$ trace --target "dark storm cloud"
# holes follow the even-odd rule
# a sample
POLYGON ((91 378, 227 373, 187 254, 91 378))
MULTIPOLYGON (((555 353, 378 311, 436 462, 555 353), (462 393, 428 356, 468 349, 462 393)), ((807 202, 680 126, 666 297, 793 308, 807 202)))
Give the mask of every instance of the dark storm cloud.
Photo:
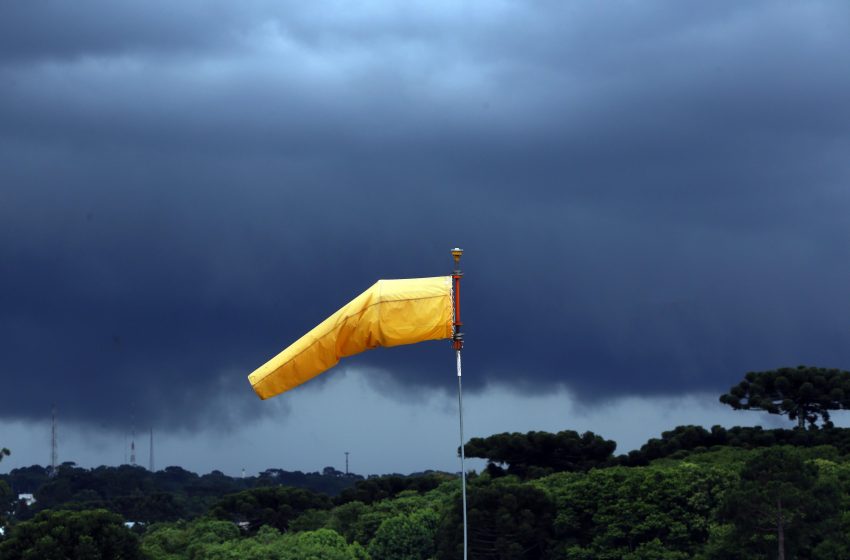
MULTIPOLYGON (((246 374, 378 278, 435 275, 448 272, 447 248, 466 248, 465 312, 469 333, 467 367, 472 387, 505 380, 530 391, 564 383, 587 397, 724 389, 746 370, 801 363, 848 367, 848 181, 850 9, 839 3, 637 4, 605 9, 588 3, 414 4, 392 10, 376 2, 354 8, 328 4, 164 7, 90 3, 71 12, 62 3, 6 3, 0 38, 0 371, 16 385, 0 408, 7 417, 42 416, 49 402, 59 401, 68 415, 105 425, 134 415, 190 425, 262 410, 245 382, 246 374)), ((378 365, 396 374, 403 384, 447 385, 445 344, 367 353, 348 365, 378 365)))
POLYGON ((225 9, 222 3, 186 1, 178 4, 117 2, 96 0, 74 4, 50 0, 31 2, 13 1, 4 3, 0 12, 0 60, 60 59, 64 60, 85 56, 118 56, 141 52, 171 54, 208 48, 236 39, 243 26, 251 26, 252 10, 237 11, 225 9))

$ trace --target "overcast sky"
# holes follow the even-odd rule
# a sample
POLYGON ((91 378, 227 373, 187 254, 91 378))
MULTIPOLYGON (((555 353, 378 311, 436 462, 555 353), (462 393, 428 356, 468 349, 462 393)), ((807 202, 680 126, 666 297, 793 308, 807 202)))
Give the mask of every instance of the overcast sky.
POLYGON ((127 435, 135 424, 147 464, 147 430, 157 433, 157 465, 178 464, 197 470, 321 469, 350 451, 358 473, 458 468, 454 363, 448 342, 364 353, 305 386, 269 401, 259 401, 245 379, 250 372, 378 279, 437 275, 451 271, 450 247, 464 247, 465 381, 470 437, 505 431, 588 429, 617 440, 623 452, 678 424, 769 424, 763 416, 725 411, 715 399, 748 371, 803 364, 850 369, 850 4, 842 1, 664 2, 514 1, 76 2, 10 0, 0 3, 0 444, 13 450, 2 469, 48 461, 50 407, 56 404, 61 420, 60 458, 89 466, 124 462, 127 435))

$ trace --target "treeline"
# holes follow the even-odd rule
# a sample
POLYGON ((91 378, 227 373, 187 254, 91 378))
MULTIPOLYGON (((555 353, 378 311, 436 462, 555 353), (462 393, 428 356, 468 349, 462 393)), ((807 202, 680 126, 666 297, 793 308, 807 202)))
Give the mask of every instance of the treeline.
MULTIPOLYGON (((353 486, 334 497, 307 489, 284 486, 261 486, 221 496, 211 502, 204 516, 194 521, 183 519, 173 521, 138 523, 131 529, 123 524, 127 518, 116 512, 78 502, 69 502, 56 509, 43 509, 25 519, 13 519, 7 536, 0 539, 0 558, 88 558, 92 551, 121 552, 120 556, 98 556, 129 558, 278 558, 348 558, 350 552, 356 558, 370 558, 358 541, 371 542, 376 536, 383 520, 399 508, 411 514, 421 505, 419 498, 431 494, 430 500, 452 493, 458 478, 442 473, 425 473, 414 476, 391 475, 354 480, 353 486)), ((133 474, 141 469, 130 467, 133 474)))
POLYGON ((574 431, 513 433, 496 434, 485 438, 473 438, 464 446, 466 457, 487 459, 486 472, 494 477, 514 475, 522 479, 537 478, 558 472, 583 472, 595 468, 618 466, 644 466, 657 459, 682 456, 691 452, 703 452, 719 446, 752 449, 784 445, 803 447, 832 446, 841 454, 850 454, 850 430, 841 428, 777 429, 766 430, 760 427, 739 427, 727 428, 717 425, 708 430, 700 426, 687 425, 663 432, 660 438, 653 438, 636 450, 617 456, 613 455, 617 444, 591 432, 580 434, 574 431))
MULTIPOLYGON (((616 457, 613 442, 588 432, 502 434, 471 440, 465 449, 490 461, 486 472, 469 477, 470 558, 531 559, 748 559, 776 557, 779 526, 788 557, 850 558, 850 430, 839 428, 795 430, 682 426, 649 440, 640 450, 616 457), (783 514, 770 508, 780 500, 783 514)), ((393 558, 450 560, 460 557, 462 517, 457 477, 442 473, 352 479, 337 495, 279 484, 285 473, 271 469, 252 479, 235 479, 215 472, 202 476, 174 467, 153 474, 135 466, 86 470, 66 464, 53 479, 35 467, 13 471, 7 479, 41 485, 36 492, 43 501, 23 516, 10 508, 7 536, 0 540, 0 558, 50 557, 85 558, 92 550, 121 551, 121 557, 154 560, 264 558, 388 559, 393 558), (122 525, 127 520, 140 521, 132 530, 122 525), (44 535, 62 535, 64 542, 44 535)), ((331 470, 320 476, 345 477, 331 470)))
POLYGON ((721 426, 714 426, 709 430, 699 426, 688 425, 678 427, 670 431, 663 432, 660 438, 651 439, 639 449, 618 458, 619 464, 634 466, 645 465, 656 459, 668 457, 676 457, 684 453, 706 451, 717 446, 723 446, 747 449, 754 449, 785 445, 803 447, 832 446, 842 455, 850 453, 850 430, 832 427, 827 428, 802 430, 772 429, 766 430, 761 427, 735 427, 727 429, 721 426))
MULTIPOLYGON (((619 465, 587 470, 565 471, 525 480, 511 474, 494 478, 487 473, 470 477, 468 493, 469 547, 471 559, 666 560, 751 560, 777 557, 779 542, 783 543, 785 557, 823 560, 850 557, 850 459, 832 446, 797 447, 778 445, 756 449, 718 446, 634 467, 619 465)), ((42 511, 29 521, 15 523, 0 544, 0 558, 92 558, 91 550, 121 551, 121 558, 157 560, 232 560, 250 558, 289 560, 316 558, 335 560, 454 560, 462 557, 462 516, 459 481, 432 476, 428 483, 410 482, 411 489, 400 489, 396 481, 364 485, 373 489, 362 496, 369 500, 394 487, 388 497, 367 503, 288 487, 254 488, 221 498, 204 516, 191 521, 156 523, 135 533, 122 525, 120 516, 104 511, 42 511)))
MULTIPOLYGON (((650 440, 638 450, 615 457, 615 443, 589 431, 506 433, 470 440, 464 447, 468 456, 487 459, 487 470, 468 479, 469 558, 509 560, 561 559, 572 560, 751 560, 767 558, 804 558, 815 560, 850 558, 850 430, 833 427, 828 411, 850 408, 850 372, 804 366, 750 374, 720 399, 735 408, 763 410, 798 420, 795 430, 682 426, 650 440)), ((339 560, 453 560, 461 558, 463 543, 460 486, 456 477, 440 473, 344 480, 326 489, 287 486, 288 474, 273 469, 252 480, 232 479, 216 472, 201 477, 175 467, 154 474, 130 467, 87 471, 66 464, 53 479, 31 470, 13 471, 12 484, 36 483, 41 510, 29 519, 12 510, 0 511, 0 522, 9 517, 6 534, 0 540, 0 559, 114 557, 151 560, 322 559, 339 560), (131 514, 146 523, 127 528, 123 523, 131 514)), ((0 494, 14 503, 8 483, 0 479, 0 494)), ((341 472, 326 469, 321 476, 340 479, 341 472)))
POLYGON ((283 486, 302 488, 332 496, 337 495, 364 478, 359 475, 343 473, 328 466, 320 473, 269 469, 256 476, 235 479, 216 470, 203 476, 174 465, 153 473, 139 466, 100 467, 92 469, 79 468, 71 462, 60 465, 54 477, 48 468, 37 466, 14 469, 0 478, 9 489, 5 496, 6 504, 0 504, 15 519, 26 520, 42 510, 59 508, 82 510, 89 509, 106 509, 121 515, 124 519, 146 523, 190 519, 204 514, 223 496, 251 488, 283 486), (30 505, 17 499, 18 494, 33 494, 36 503, 30 505))

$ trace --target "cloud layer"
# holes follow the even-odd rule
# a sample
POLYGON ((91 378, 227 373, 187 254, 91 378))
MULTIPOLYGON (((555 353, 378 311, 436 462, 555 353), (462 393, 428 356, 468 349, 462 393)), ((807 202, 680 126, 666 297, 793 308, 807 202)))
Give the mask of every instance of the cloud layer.
MULTIPOLYGON (((175 464, 202 474, 217 469, 237 477, 244 467, 248 476, 269 468, 315 472, 328 465, 344 470, 344 452, 349 450, 352 471, 361 474, 408 473, 431 469, 459 472, 457 399, 438 390, 419 391, 416 398, 388 398, 380 385, 388 381, 383 372, 346 368, 324 383, 307 385, 287 410, 280 406, 281 400, 262 403, 270 408, 267 417, 237 424, 227 433, 215 428, 154 431, 155 469, 175 464)), ((521 394, 509 386, 494 386, 467 396, 464 401, 466 439, 505 432, 577 430, 580 434, 588 430, 618 442, 616 454, 626 453, 677 425, 696 424, 704 427, 761 424, 767 428, 788 427, 790 422, 765 413, 737 412, 719 403, 713 394, 688 394, 671 397, 624 397, 588 404, 566 390, 550 391, 548 395, 521 394)), ((100 430, 59 418, 59 461, 72 461, 85 468, 128 463, 131 431, 100 430)), ((2 470, 44 463, 49 458, 50 423, 0 423, 5 445, 12 449, 12 455, 3 459, 2 470)), ((137 425, 135 439, 137 465, 149 466, 149 431, 137 425)), ((480 471, 486 465, 484 460, 468 459, 466 467, 480 471)), ((847 425, 846 412, 839 412, 834 419, 837 425, 847 425)))
MULTIPOLYGON (((59 3, 13 3, 3 7, 0 28, 0 370, 15 391, 4 391, 0 412, 6 419, 42 419, 55 401, 69 417, 100 426, 127 425, 131 416, 162 425, 192 428, 261 412, 245 380, 246 374, 380 277, 432 276, 449 272, 448 248, 465 247, 468 387, 474 391, 494 383, 532 392, 565 386, 585 399, 725 390, 746 371, 803 363, 848 368, 848 249, 850 93, 850 8, 837 2, 639 3, 610 6, 573 2, 480 2, 462 3, 240 3, 149 3, 133 7, 103 1, 68 8, 59 3)), ((438 344, 364 354, 352 364, 392 371, 399 391, 442 386, 449 350, 438 344)))

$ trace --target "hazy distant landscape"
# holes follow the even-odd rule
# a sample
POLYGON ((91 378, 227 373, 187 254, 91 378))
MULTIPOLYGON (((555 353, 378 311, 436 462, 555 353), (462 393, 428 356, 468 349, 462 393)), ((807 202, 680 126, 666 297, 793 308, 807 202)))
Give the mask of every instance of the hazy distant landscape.
MULTIPOLYGON (((471 558, 665 559, 794 558, 831 559, 850 556, 850 429, 833 427, 829 412, 850 409, 850 372, 804 366, 749 374, 720 399, 734 408, 762 410, 798 421, 795 429, 675 427, 627 454, 615 455, 616 443, 589 431, 506 433, 472 439, 464 446, 467 456, 488 460, 484 472, 469 474, 469 545, 471 558)), ((182 559, 221 558, 453 559, 462 557, 462 516, 459 479, 456 474, 435 472, 367 477, 326 467, 320 474, 268 469, 257 476, 233 478, 216 471, 200 476, 176 466, 152 472, 136 465, 83 469, 66 462, 55 471, 41 466, 14 469, 0 478, 5 534, 0 541, 0 558, 86 558, 83 548, 114 558, 182 559)))

